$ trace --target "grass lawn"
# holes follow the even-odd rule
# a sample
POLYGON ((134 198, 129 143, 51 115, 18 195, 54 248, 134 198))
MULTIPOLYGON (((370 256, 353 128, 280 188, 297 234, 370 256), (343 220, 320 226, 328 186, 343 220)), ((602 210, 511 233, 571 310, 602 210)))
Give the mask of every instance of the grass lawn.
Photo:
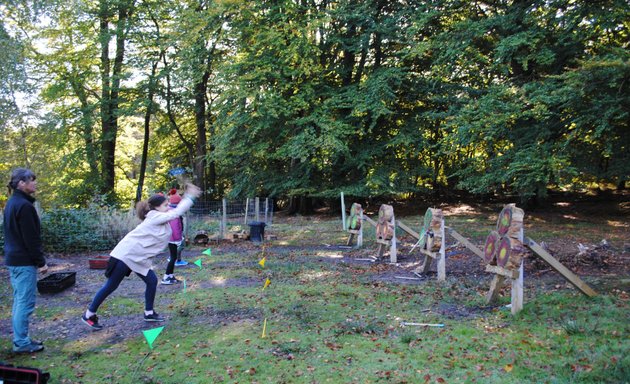
MULTIPOLYGON (((274 244, 292 246, 285 252, 265 250, 267 259, 263 269, 258 263, 264 251, 246 244, 242 250, 217 247, 212 256, 200 256, 204 267, 176 270, 186 281, 186 286, 158 288, 158 308, 169 318, 151 350, 141 332, 117 337, 116 330, 96 332, 71 327, 66 335, 46 335, 46 351, 32 356, 11 354, 9 333, 0 339, 0 360, 20 366, 36 367, 51 373, 51 383, 488 383, 622 383, 630 381, 629 297, 623 289, 610 288, 591 299, 566 286, 551 290, 531 284, 527 286, 524 310, 517 316, 510 315, 508 295, 499 306, 487 307, 484 298, 489 279, 450 276, 441 284, 433 278, 419 283, 389 283, 373 279, 377 265, 340 259, 340 252, 326 252, 321 243, 342 244, 346 235, 337 230, 338 221, 319 219, 273 226, 279 238, 274 244), (445 325, 441 327, 401 326, 402 321, 445 325), (272 283, 262 290, 266 278, 272 283)), ((111 296, 98 313, 106 326, 109 319, 136 312, 142 301, 143 286, 139 284, 134 296, 111 296)), ((75 322, 85 306, 62 305, 37 308, 32 323, 75 322)), ((10 318, 10 287, 1 287, 3 322, 10 318)), ((465 226, 485 225, 494 218, 457 218, 465 226)), ((419 217, 404 220, 417 225, 419 217)), ((480 229, 478 237, 488 232, 480 229)))

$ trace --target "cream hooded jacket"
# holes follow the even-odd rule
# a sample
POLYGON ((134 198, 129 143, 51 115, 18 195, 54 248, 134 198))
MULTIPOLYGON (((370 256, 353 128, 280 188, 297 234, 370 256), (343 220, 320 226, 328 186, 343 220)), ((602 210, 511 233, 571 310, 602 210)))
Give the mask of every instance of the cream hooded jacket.
POLYGON ((171 235, 171 229, 169 221, 183 215, 193 204, 193 200, 185 194, 184 197, 175 209, 165 212, 161 212, 154 210, 148 212, 143 222, 141 223, 124 237, 110 253, 111 256, 125 263, 131 270, 144 276, 153 268, 152 259, 164 250, 168 243, 171 235))

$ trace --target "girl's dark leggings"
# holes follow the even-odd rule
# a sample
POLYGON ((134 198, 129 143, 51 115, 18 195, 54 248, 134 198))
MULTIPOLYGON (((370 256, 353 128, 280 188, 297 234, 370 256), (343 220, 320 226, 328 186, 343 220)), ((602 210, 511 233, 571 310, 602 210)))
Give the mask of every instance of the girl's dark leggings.
MULTIPOLYGON (((96 313, 99 307, 102 303, 110 294, 116 290, 122 281, 131 271, 127 265, 123 262, 118 260, 109 277, 104 286, 98 291, 89 307, 89 311, 96 313)), ((146 276, 135 273, 146 283, 145 298, 145 311, 152 311, 156 294, 156 291, 158 280, 153 270, 149 270, 146 276)))
POLYGON ((177 244, 169 243, 168 245, 170 254, 170 258, 167 266, 165 274, 169 275, 173 274, 174 270, 175 262, 177 261, 178 255, 178 246, 177 244))

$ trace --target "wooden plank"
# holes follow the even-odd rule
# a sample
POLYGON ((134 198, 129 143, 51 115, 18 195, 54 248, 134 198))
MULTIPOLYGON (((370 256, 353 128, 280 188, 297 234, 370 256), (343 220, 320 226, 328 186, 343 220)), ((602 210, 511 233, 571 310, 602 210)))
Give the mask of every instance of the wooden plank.
POLYGON ((484 259, 483 252, 468 240, 453 229, 449 227, 445 228, 449 231, 449 234, 478 256, 483 260, 484 259))
POLYGON ((375 227, 376 227, 377 223, 372 219, 369 216, 365 215, 362 217, 368 222, 375 227))
POLYGON ((405 224, 402 221, 398 220, 397 219, 397 224, 402 230, 406 232, 417 240, 421 239, 420 238, 420 235, 405 224))
POLYGON ((500 290, 503 285, 505 278, 503 275, 495 274, 493 279, 491 283, 491 287, 486 296, 486 300, 488 304, 493 304, 497 302, 499 296, 500 290))
POLYGON ((425 255, 433 259, 437 259, 438 258, 438 254, 424 249, 420 249, 420 253, 425 255))
POLYGON ((509 270, 498 266, 492 265, 486 265, 486 272, 490 272, 499 275, 510 278, 511 279, 518 279, 519 275, 518 270, 509 270))
POLYGON ((598 293, 585 283, 576 275, 557 260, 532 239, 526 236, 524 244, 529 248, 546 262, 554 269, 558 272, 568 281, 584 294, 590 297, 596 296, 598 293))

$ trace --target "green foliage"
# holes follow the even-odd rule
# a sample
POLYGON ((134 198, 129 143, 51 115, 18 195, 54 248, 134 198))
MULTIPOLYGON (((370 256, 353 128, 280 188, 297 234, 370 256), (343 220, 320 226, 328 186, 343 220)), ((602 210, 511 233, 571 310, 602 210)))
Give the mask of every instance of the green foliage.
POLYGON ((0 171, 26 164, 50 176, 43 205, 87 206, 94 195, 109 188, 114 167, 118 202, 131 200, 139 181, 145 122, 149 133, 144 191, 160 190, 176 182, 165 176, 167 169, 180 166, 189 169, 197 183, 208 179, 207 193, 229 197, 258 195, 333 198, 341 191, 358 197, 387 196, 448 192, 461 188, 474 193, 516 194, 524 200, 544 198, 549 188, 574 189, 611 184, 624 188, 629 174, 629 71, 627 3, 620 0, 597 2, 536 1, 483 4, 478 2, 416 1, 257 2, 235 1, 201 2, 183 1, 143 2, 78 0, 70 3, 46 2, 36 5, 13 0, 1 9, 5 17, 0 25, 0 46, 5 54, 0 60, 0 125, 12 118, 11 132, 1 139, 0 171), (28 90, 26 78, 40 78, 37 91, 29 91, 33 102, 23 111, 18 111, 14 92, 28 90), (126 50, 122 61, 101 56, 104 41, 126 50), (132 3, 134 7, 127 20, 121 12, 132 3), (115 121, 117 130, 102 132, 115 121), (99 16, 108 27, 100 31, 99 16), (19 120, 20 115, 39 118, 19 120))

